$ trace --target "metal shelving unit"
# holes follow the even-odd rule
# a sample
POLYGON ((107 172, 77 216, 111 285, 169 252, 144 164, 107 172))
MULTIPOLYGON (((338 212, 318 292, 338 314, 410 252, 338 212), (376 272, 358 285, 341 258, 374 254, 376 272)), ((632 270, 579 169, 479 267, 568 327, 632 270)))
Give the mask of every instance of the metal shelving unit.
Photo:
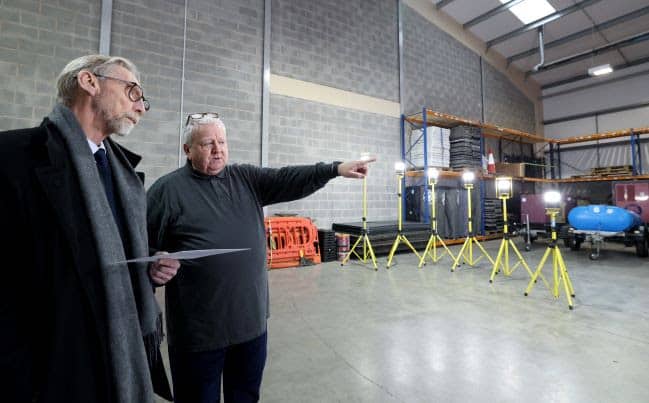
MULTIPOLYGON (((551 166, 550 175, 551 179, 555 180, 559 183, 611 180, 608 176, 606 179, 592 178, 561 178, 561 146, 580 143, 593 142, 610 139, 628 137, 631 155, 631 159, 632 173, 631 177, 627 176, 614 180, 624 180, 647 179, 647 175, 643 175, 642 158, 642 154, 640 144, 640 134, 649 134, 649 127, 627 129, 570 137, 562 139, 545 139, 549 146, 548 152, 551 166), (557 167, 556 173, 554 167, 557 167)), ((601 144, 597 144, 596 147, 601 147, 601 144)))
MULTIPOLYGON (((643 180, 649 179, 649 174, 644 174, 642 163, 642 154, 640 146, 640 135, 649 133, 649 127, 622 130, 571 137, 562 139, 548 138, 525 132, 475 120, 466 119, 424 108, 421 112, 411 115, 401 115, 401 157, 408 165, 410 170, 405 177, 423 177, 429 165, 428 150, 428 136, 427 129, 432 126, 450 129, 460 125, 479 128, 481 133, 480 152, 484 156, 485 138, 493 138, 498 140, 499 155, 503 156, 502 149, 503 142, 517 143, 522 148, 528 144, 534 156, 534 144, 546 144, 549 148, 548 155, 550 170, 544 170, 544 178, 517 177, 513 179, 525 182, 549 184, 588 182, 643 180), (628 137, 631 153, 632 175, 576 177, 568 178, 561 178, 561 155, 562 147, 571 144, 591 142, 624 137, 628 137), (422 130, 421 136, 410 145, 406 145, 406 125, 422 130), (417 167, 409 156, 414 147, 423 146, 423 167, 417 167)), ((485 187, 483 181, 493 179, 496 175, 486 175, 478 173, 481 211, 484 210, 485 187)), ((440 178, 460 178, 461 172, 446 169, 440 172, 440 178)), ((426 202, 423 211, 423 221, 428 223, 430 219, 429 207, 426 202)), ((428 187, 424 186, 424 195, 423 200, 429 200, 428 187)), ((480 230, 484 234, 484 214, 481 221, 480 230)))
MULTIPOLYGON (((459 126, 474 127, 480 129, 480 155, 485 155, 485 137, 497 139, 501 156, 502 154, 502 142, 511 142, 532 145, 536 143, 547 142, 545 138, 521 131, 478 121, 463 118, 423 108, 421 112, 413 115, 402 115, 401 124, 401 158, 413 169, 418 169, 409 156, 413 149, 421 143, 424 148, 423 158, 424 164, 420 173, 413 173, 407 176, 422 176, 429 166, 429 162, 427 154, 428 146, 428 128, 434 126, 449 129, 459 126), (406 144, 406 124, 418 129, 422 129, 422 135, 412 144, 407 149, 406 144)), ((492 179, 494 175, 482 175, 477 171, 480 186, 479 190, 481 211, 484 210, 485 187, 483 179, 492 179)), ((441 177, 451 178, 460 177, 462 172, 448 170, 444 170, 439 173, 441 177)), ((430 215, 429 208, 426 204, 424 208, 424 221, 429 223, 430 215)), ((484 215, 481 214, 480 232, 484 234, 484 215)), ((424 201, 429 199, 428 187, 424 185, 424 201)))

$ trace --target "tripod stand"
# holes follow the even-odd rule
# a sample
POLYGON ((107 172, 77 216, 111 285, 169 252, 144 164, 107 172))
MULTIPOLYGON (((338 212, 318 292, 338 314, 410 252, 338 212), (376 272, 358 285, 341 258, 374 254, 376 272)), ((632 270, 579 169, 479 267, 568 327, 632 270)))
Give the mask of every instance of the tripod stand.
POLYGON ((366 263, 371 256, 374 269, 378 271, 375 255, 368 235, 367 226, 367 186, 366 177, 364 177, 363 182, 362 209, 363 207, 362 228, 361 235, 353 245, 341 263, 343 267, 350 258, 353 253, 362 263, 366 263), (356 247, 362 242, 363 251, 361 256, 355 251, 356 247))
POLYGON ((398 193, 397 191, 398 201, 398 230, 397 235, 394 241, 388 256, 387 267, 388 269, 390 267, 393 257, 400 243, 401 242, 405 243, 415 254, 418 258, 422 259, 416 250, 407 238, 402 232, 402 193, 402 182, 404 175, 405 168, 401 166, 401 170, 395 166, 397 173, 398 193))
MULTIPOLYGON (((473 245, 474 244, 478 247, 484 256, 493 264, 495 264, 493 260, 478 240, 475 235, 472 228, 471 196, 471 191, 473 188, 473 183, 465 183, 464 187, 467 191, 467 202, 468 208, 467 212, 468 218, 467 222, 468 234, 463 244, 454 261, 451 271, 452 273, 459 264, 461 258, 463 262, 467 263, 471 266, 473 266, 483 257, 481 256, 474 260, 473 245)), ((471 182, 473 179, 473 173, 467 171, 465 175, 469 173, 472 174, 465 177, 465 182, 471 182)))
POLYGON ((509 276, 515 271, 519 264, 523 266, 531 277, 533 276, 532 272, 514 243, 510 238, 508 231, 507 200, 509 198, 509 194, 500 194, 499 197, 502 201, 502 207, 504 223, 503 232, 503 237, 490 277, 489 282, 492 283, 496 274, 500 271, 500 266, 502 266, 503 272, 504 275, 509 276), (509 248, 511 248, 519 259, 517 263, 512 267, 510 267, 509 258, 509 248))
POLYGON ((572 298, 576 297, 565 263, 563 259, 558 245, 556 231, 556 217, 559 211, 559 208, 547 208, 546 211, 551 219, 551 240, 525 291, 524 295, 527 296, 533 287, 537 279, 540 275, 546 261, 550 254, 552 254, 553 278, 553 285, 551 292, 555 298, 559 298, 559 293, 560 283, 563 283, 564 289, 568 303, 569 309, 572 310, 573 306, 572 298))
POLYGON ((435 186, 437 181, 438 171, 433 168, 428 174, 429 182, 431 189, 431 234, 424 252, 421 257, 418 267, 422 267, 425 263, 426 257, 427 255, 431 257, 433 264, 440 260, 444 253, 448 253, 451 259, 455 260, 455 258, 443 240, 439 235, 437 231, 436 206, 436 195, 435 186), (438 257, 437 252, 437 245, 438 241, 445 250, 438 257), (432 248, 432 254, 430 253, 432 248))

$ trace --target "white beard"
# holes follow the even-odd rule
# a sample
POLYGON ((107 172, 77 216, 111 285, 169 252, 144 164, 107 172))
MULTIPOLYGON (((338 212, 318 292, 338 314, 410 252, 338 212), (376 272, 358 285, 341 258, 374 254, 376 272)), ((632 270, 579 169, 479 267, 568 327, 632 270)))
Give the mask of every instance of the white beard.
POLYGON ((115 134, 122 137, 127 136, 131 132, 135 125, 133 123, 128 117, 127 112, 117 117, 111 117, 108 109, 105 105, 105 100, 100 97, 93 99, 93 108, 100 114, 101 114, 105 122, 105 128, 108 134, 115 134))
POLYGON ((113 119, 107 122, 107 126, 111 133, 123 137, 127 136, 131 132, 134 127, 132 121, 125 117, 113 119))

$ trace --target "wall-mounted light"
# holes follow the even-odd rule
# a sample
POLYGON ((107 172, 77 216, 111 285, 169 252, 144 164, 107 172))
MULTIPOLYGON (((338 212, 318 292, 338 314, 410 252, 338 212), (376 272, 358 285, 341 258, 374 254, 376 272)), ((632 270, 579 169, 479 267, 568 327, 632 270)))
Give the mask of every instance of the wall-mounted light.
POLYGON ((610 64, 605 64, 599 66, 593 67, 588 69, 588 74, 591 76, 599 76, 609 74, 614 71, 610 64))

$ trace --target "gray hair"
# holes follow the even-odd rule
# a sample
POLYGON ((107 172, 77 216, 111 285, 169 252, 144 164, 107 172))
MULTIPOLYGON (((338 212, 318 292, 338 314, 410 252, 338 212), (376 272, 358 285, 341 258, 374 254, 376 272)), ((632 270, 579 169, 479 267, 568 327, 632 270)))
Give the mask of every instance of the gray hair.
POLYGON ((115 66, 120 66, 125 68, 135 75, 136 78, 139 82, 139 73, 135 65, 128 59, 121 57, 113 57, 105 55, 89 55, 80 57, 69 62, 63 69, 57 78, 57 97, 59 102, 67 106, 71 106, 76 98, 78 89, 79 88, 77 78, 78 73, 83 70, 87 70, 95 74, 106 74, 112 71, 115 66))
POLYGON ((199 119, 190 119, 188 123, 185 127, 183 132, 184 144, 188 146, 191 146, 194 134, 199 128, 201 126, 213 124, 222 129, 223 133, 227 135, 225 124, 223 122, 220 118, 210 117, 205 116, 199 119))

